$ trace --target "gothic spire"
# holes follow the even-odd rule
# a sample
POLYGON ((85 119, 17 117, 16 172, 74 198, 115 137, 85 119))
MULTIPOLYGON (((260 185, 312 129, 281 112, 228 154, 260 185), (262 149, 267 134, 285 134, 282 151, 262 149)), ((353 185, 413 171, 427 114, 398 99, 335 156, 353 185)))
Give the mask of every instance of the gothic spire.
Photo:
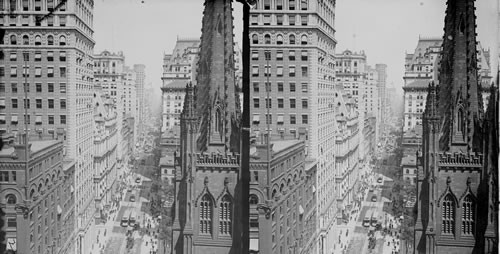
POLYGON ((456 145, 468 151, 477 150, 473 145, 473 138, 476 127, 476 125, 482 117, 482 107, 480 98, 481 94, 478 78, 476 43, 476 18, 475 13, 474 0, 448 0, 445 21, 443 41, 443 47, 439 77, 439 113, 442 123, 442 135, 440 141, 440 148, 446 152, 456 145))
POLYGON ((198 65, 197 82, 197 113, 199 121, 199 135, 197 141, 197 149, 202 152, 209 150, 224 153, 239 151, 239 132, 240 114, 237 100, 234 63, 232 0, 206 0, 202 27, 202 33, 198 65))

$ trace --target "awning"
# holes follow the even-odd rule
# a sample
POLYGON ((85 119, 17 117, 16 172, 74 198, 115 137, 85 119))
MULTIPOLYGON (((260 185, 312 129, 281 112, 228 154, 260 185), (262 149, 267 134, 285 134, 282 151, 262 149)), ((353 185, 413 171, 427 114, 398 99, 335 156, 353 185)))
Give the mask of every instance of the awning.
POLYGON ((299 215, 303 215, 304 214, 304 210, 302 206, 302 205, 299 205, 299 215))
POLYGON ((5 99, 1 98, 3 99, 0 99, 0 106, 4 106, 5 108, 5 99))
POLYGON ((249 247, 250 245, 249 250, 252 251, 259 251, 259 239, 250 239, 250 243, 249 247))
POLYGON ((277 120, 278 123, 283 123, 284 121, 284 116, 282 115, 278 115, 277 120))
POLYGON ((64 132, 64 128, 57 128, 57 133, 60 134, 64 134, 65 130, 64 132))
POLYGON ((306 132, 306 128, 304 127, 299 127, 299 133, 301 134, 305 134, 306 132))
POLYGON ((16 115, 12 115, 11 118, 11 122, 18 122, 18 116, 16 115))
POLYGON ((5 121, 5 115, 0 115, 0 119, 1 121, 5 121))
POLYGON ((312 190, 314 194, 316 191, 316 190, 315 186, 312 186, 312 190))
POLYGON ((57 214, 60 215, 62 214, 62 209, 59 204, 58 206, 57 204, 57 214))
POLYGON ((253 118, 253 120, 252 120, 254 124, 256 124, 260 123, 260 115, 254 115, 253 118))
POLYGON ((36 118, 35 122, 37 123, 41 123, 42 121, 42 115, 37 115, 36 118))
POLYGON ((70 192, 73 193, 74 192, 74 188, 71 184, 70 188, 70 192))

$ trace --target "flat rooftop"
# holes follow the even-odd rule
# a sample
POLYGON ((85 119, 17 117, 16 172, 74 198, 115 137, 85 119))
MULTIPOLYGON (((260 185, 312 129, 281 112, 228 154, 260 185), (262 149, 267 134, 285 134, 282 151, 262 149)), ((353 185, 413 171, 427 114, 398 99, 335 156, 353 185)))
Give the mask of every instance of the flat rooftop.
MULTIPOLYGON (((274 154, 278 153, 289 148, 302 142, 304 142, 301 140, 275 140, 270 142, 273 145, 272 150, 274 154)), ((255 144, 253 144, 250 148, 250 155, 252 156, 256 156, 257 154, 257 152, 256 144, 255 144)), ((265 143, 263 144, 258 144, 257 145, 265 145, 265 143)))
MULTIPOLYGON (((41 140, 39 141, 32 141, 28 142, 31 144, 31 152, 34 153, 43 150, 60 142, 62 141, 54 140, 41 140)), ((3 148, 0 152, 0 156, 7 156, 12 154, 13 152, 14 154, 15 149, 13 146, 7 147, 4 146, 4 150, 3 148)))
POLYGON ((416 155, 406 155, 406 156, 402 158, 401 165, 412 165, 416 166, 416 155))

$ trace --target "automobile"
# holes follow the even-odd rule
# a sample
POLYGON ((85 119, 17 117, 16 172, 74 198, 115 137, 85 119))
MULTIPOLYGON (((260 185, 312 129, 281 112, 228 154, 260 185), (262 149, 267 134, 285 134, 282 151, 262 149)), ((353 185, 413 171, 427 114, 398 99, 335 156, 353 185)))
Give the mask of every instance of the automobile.
POLYGON ((378 183, 382 183, 383 181, 383 180, 380 176, 377 180, 378 183))
POLYGON ((131 195, 129 200, 131 201, 129 202, 135 202, 135 195, 131 195))
POLYGON ((121 220, 120 225, 123 227, 127 227, 129 223, 129 217, 127 216, 123 216, 121 220))
POLYGON ((133 189, 129 188, 128 187, 127 192, 132 192, 132 190, 133 189))
POLYGON ((140 177, 137 177, 135 180, 136 183, 140 183, 141 179, 140 177))
POLYGON ((375 189, 371 188, 370 187, 369 192, 373 192, 374 190, 375 189))
POLYGON ((375 195, 373 195, 371 199, 372 202, 376 202, 377 200, 377 196, 375 195))

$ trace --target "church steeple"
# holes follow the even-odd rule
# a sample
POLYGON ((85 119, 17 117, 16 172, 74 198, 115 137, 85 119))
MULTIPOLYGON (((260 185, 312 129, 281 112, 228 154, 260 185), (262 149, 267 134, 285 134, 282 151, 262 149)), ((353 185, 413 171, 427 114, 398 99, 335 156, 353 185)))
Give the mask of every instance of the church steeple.
POLYGON ((482 117, 481 93, 480 84, 478 78, 477 60, 476 23, 474 0, 448 0, 445 21, 441 67, 439 77, 440 96, 439 103, 439 114, 441 118, 442 135, 440 141, 440 148, 444 151, 458 151, 469 152, 476 151, 480 147, 474 147, 474 132, 477 131, 477 125, 482 117))
POLYGON ((197 110, 199 121, 199 126, 200 134, 197 140, 197 147, 200 152, 209 151, 224 153, 235 152, 239 152, 239 121, 240 115, 236 93, 236 88, 234 62, 233 26, 232 7, 232 0, 206 0, 203 21, 202 33, 199 59, 198 63, 197 88, 197 110))

